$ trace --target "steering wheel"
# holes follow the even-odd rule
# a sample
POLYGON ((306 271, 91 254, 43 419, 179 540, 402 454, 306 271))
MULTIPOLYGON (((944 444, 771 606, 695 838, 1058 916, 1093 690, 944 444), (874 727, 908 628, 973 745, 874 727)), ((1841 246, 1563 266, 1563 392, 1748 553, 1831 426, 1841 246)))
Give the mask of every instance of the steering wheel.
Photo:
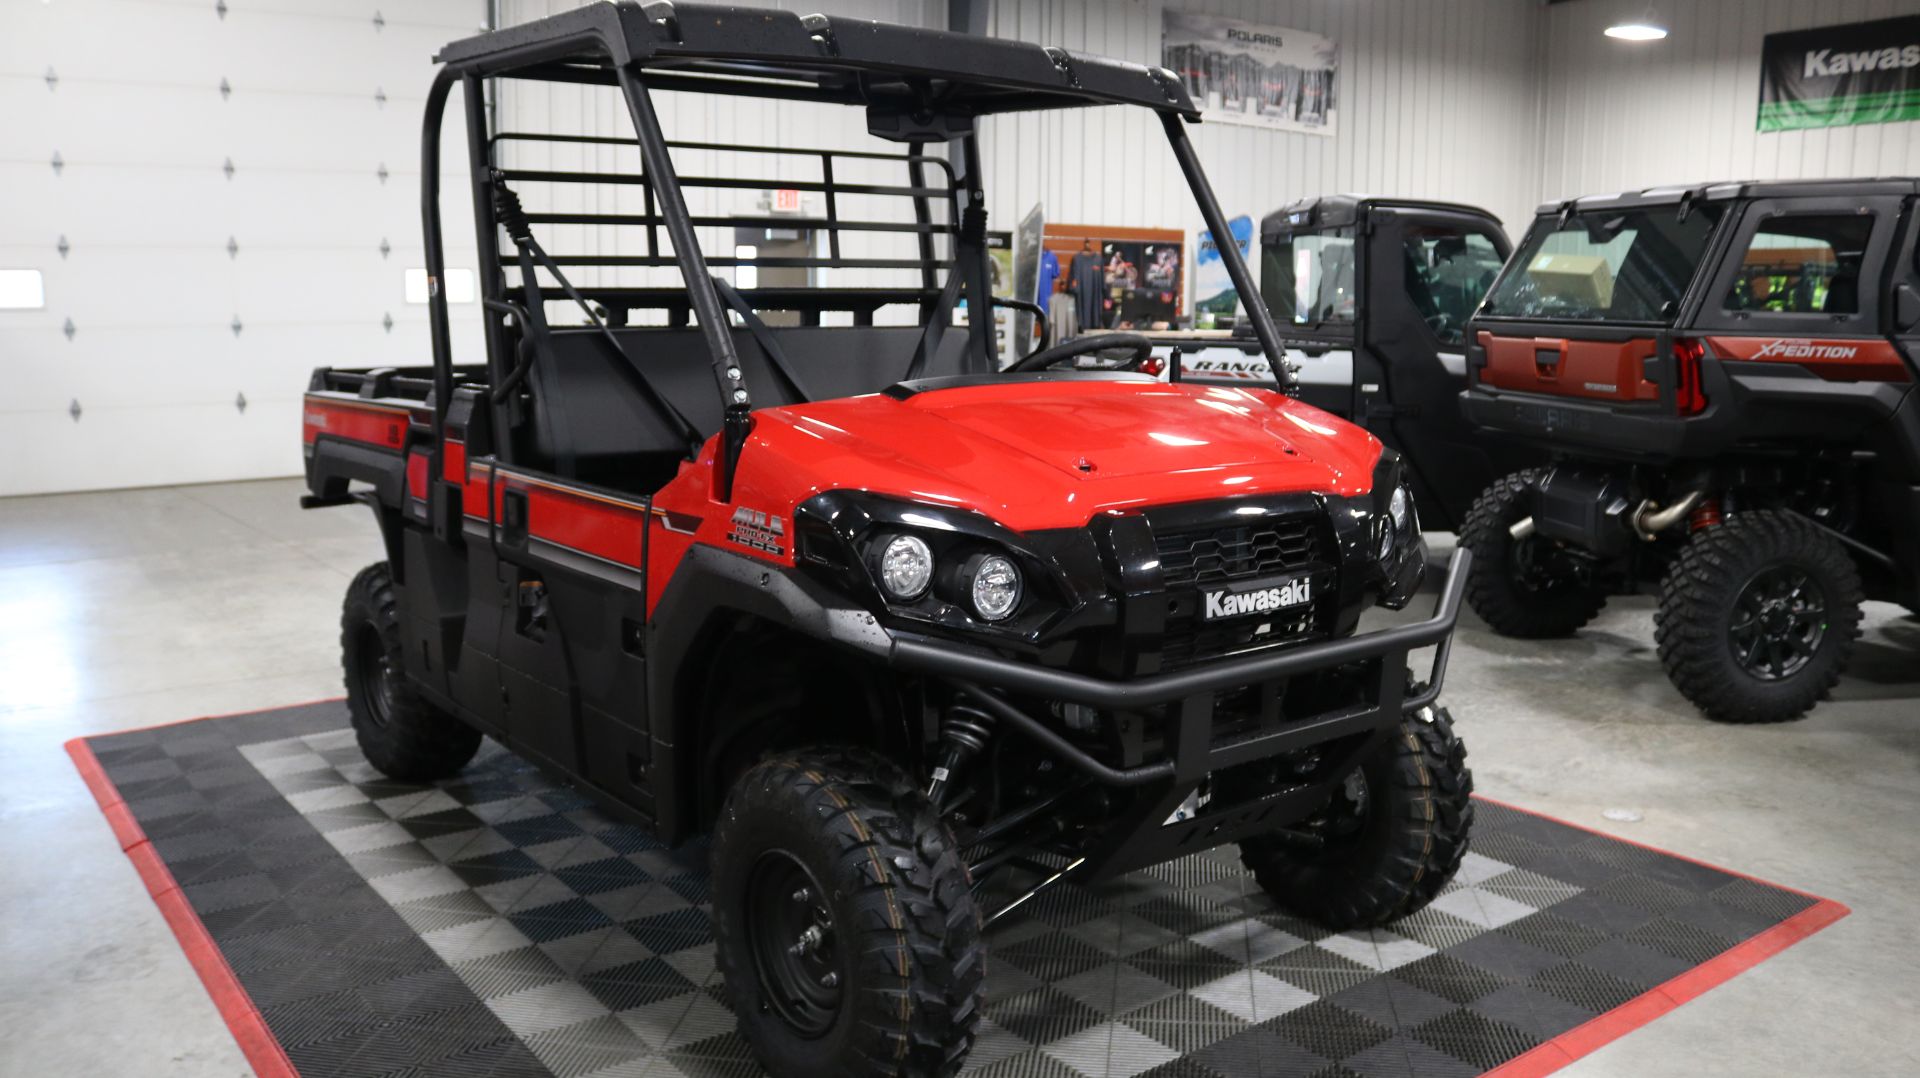
POLYGON ((1132 353, 1122 365, 1111 369, 1122 370, 1136 370, 1152 355, 1153 341, 1144 335, 1135 333, 1098 333, 1079 337, 1069 341, 1033 352, 1006 368, 1010 372, 1028 372, 1042 370, 1064 360, 1095 352, 1124 349, 1132 353))

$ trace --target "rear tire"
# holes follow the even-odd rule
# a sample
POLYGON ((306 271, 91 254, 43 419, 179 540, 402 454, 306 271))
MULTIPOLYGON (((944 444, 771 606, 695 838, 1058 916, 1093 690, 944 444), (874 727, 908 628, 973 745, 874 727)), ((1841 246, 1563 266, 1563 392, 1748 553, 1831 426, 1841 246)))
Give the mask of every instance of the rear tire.
POLYGON ((1454 734, 1449 712, 1434 705, 1406 717, 1391 737, 1362 762, 1355 779, 1336 791, 1328 810, 1296 833, 1319 836, 1325 843, 1314 849, 1277 837, 1260 837, 1241 842, 1242 861, 1262 888, 1286 908, 1339 931, 1376 927, 1417 912, 1431 902, 1455 875, 1467 850, 1474 816, 1472 772, 1465 766, 1465 744, 1454 734))
POLYGON ((743 1036, 767 1071, 779 1078, 942 1078, 957 1073, 970 1050, 979 1020, 986 949, 967 871, 953 838, 923 794, 891 763, 863 750, 821 749, 778 756, 753 766, 733 785, 711 837, 713 921, 718 963, 743 1036))
POLYGON ((342 615, 343 664, 351 722, 362 752, 376 769, 398 781, 428 783, 456 774, 473 758, 483 740, 480 732, 428 702, 408 680, 404 666, 403 639, 389 564, 381 561, 361 571, 348 588, 342 615))
POLYGON ((1827 695, 1843 673, 1860 630, 1863 596, 1858 570, 1842 546, 1810 522, 1790 512, 1758 511, 1737 514, 1691 538, 1661 584, 1656 630, 1659 656, 1677 690, 1712 720, 1731 723, 1774 723, 1798 718, 1827 695))
POLYGON ((1474 554, 1465 595, 1470 606, 1498 634, 1518 638, 1547 638, 1567 636, 1594 619, 1607 602, 1606 590, 1567 574, 1554 574, 1542 557, 1551 550, 1548 541, 1536 536, 1516 541, 1509 528, 1531 514, 1532 488, 1541 471, 1530 468, 1498 480, 1476 500, 1460 530, 1460 543, 1474 554))

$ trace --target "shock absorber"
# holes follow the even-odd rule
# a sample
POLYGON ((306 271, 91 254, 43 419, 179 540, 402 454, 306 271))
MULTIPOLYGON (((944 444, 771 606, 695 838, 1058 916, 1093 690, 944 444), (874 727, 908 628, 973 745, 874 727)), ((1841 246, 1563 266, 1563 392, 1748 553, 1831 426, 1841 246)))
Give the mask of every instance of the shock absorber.
POLYGON ((995 729, 995 720, 992 715, 961 698, 949 705, 941 727, 943 749, 939 762, 933 770, 927 797, 940 809, 943 795, 956 772, 967 762, 984 750, 995 729))
POLYGON ((1719 499, 1710 497, 1703 500, 1690 511, 1688 518, 1688 533, 1696 533, 1719 524, 1724 520, 1719 499))

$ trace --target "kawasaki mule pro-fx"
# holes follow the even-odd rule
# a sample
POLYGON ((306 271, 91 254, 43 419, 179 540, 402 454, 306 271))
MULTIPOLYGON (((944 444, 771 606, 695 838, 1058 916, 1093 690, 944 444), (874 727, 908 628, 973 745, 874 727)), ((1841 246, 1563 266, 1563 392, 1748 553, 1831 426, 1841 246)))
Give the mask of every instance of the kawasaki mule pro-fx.
MULTIPOLYGON (((364 501, 379 519, 389 559, 362 572, 345 600, 344 657, 353 723, 368 759, 392 777, 430 782, 456 773, 488 734, 675 843, 710 835, 717 962, 746 1040, 776 1075, 950 1075, 968 1052, 980 1014, 986 926, 1052 885, 1093 882, 1229 842, 1277 902, 1348 929, 1420 909, 1461 863, 1472 813, 1464 750, 1435 699, 1464 577, 1457 563, 1431 619, 1357 635, 1362 610, 1409 601, 1426 558, 1400 461, 1366 433, 1275 390, 1167 385, 1140 373, 1060 371, 1085 345, 1047 349, 996 370, 977 119, 1008 112, 1118 106, 1153 110, 1209 228, 1225 225, 1184 129, 1199 113, 1169 72, 1013 42, 777 11, 604 3, 448 45, 428 102, 422 174, 428 273, 444 279, 438 190, 441 111, 456 91, 466 102, 486 362, 454 365, 445 290, 433 290, 431 368, 316 372, 304 411, 310 505, 364 501), (604 94, 633 125, 631 137, 486 129, 486 89, 543 82, 604 94), (668 140, 662 116, 753 120, 769 137, 788 108, 851 117, 857 126, 831 149, 668 140), (720 192, 799 191, 801 215, 724 211, 720 192), (1409 650, 1438 646, 1424 682, 1408 677, 1409 650), (877 288, 883 270, 911 283, 877 288)), ((1268 357, 1282 355, 1262 310, 1255 322, 1268 357)), ((1245 264, 1227 258, 1243 294, 1255 293, 1245 264)))

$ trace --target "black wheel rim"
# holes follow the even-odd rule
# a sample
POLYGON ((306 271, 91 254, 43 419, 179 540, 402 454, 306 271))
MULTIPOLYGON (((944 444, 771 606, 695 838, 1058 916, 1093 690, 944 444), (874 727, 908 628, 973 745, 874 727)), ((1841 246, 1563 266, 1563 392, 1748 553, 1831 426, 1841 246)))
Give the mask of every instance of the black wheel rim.
POLYGON ((785 851, 773 850, 762 854, 749 875, 746 902, 746 932, 764 1003, 801 1037, 819 1037, 832 1027, 840 1011, 842 992, 836 930, 826 894, 805 866, 785 851))
POLYGON ((1566 576, 1555 572, 1556 554, 1535 536, 1513 542, 1509 559, 1510 574, 1515 584, 1527 592, 1542 593, 1554 590, 1567 582, 1566 576))
POLYGON ((1824 641, 1827 629, 1827 603, 1824 591, 1808 572, 1792 566, 1776 566, 1757 573, 1740 591, 1729 619, 1728 642, 1736 663, 1748 674, 1762 681, 1777 681, 1795 676, 1812 661, 1824 641))
POLYGON ((355 636, 356 667, 361 699, 371 720, 378 726, 386 727, 393 711, 395 690, 394 675, 386 648, 376 628, 371 625, 364 625, 355 636))

